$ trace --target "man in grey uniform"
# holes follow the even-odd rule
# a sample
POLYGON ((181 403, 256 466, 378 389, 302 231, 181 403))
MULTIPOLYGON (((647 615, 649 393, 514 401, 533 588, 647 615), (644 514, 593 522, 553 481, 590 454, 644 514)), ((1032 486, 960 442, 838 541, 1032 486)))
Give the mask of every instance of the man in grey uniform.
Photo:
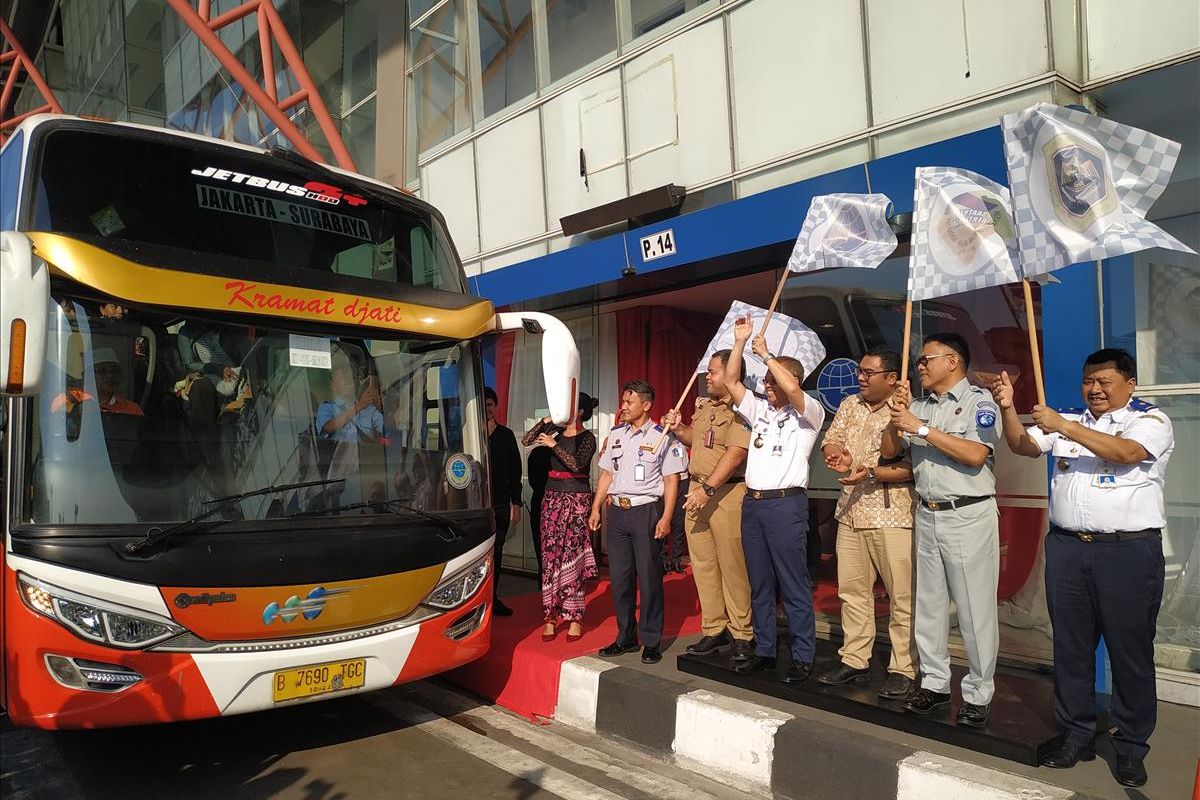
POLYGON ((644 645, 641 662, 649 664, 661 661, 661 639, 664 620, 663 575, 660 541, 669 535, 677 498, 680 474, 688 472, 688 453, 672 434, 658 447, 663 428, 654 424, 648 415, 656 394, 645 381, 631 381, 622 388, 621 425, 613 429, 599 461, 601 470, 588 523, 592 530, 600 530, 602 506, 608 504, 608 551, 611 587, 618 626, 617 641, 599 651, 600 656, 613 657, 638 650, 638 631, 644 645), (638 592, 641 596, 640 625, 636 613, 638 592))
POLYGON ((969 384, 965 376, 971 358, 966 340, 955 333, 937 333, 927 336, 917 365, 922 387, 930 394, 914 402, 907 384, 897 388, 892 400, 891 422, 882 435, 881 454, 890 459, 910 448, 918 499, 915 529, 917 544, 914 636, 920 661, 921 687, 905 704, 905 710, 924 715, 950 702, 949 609, 947 593, 955 601, 960 629, 968 655, 969 671, 961 683, 963 702, 957 714, 957 724, 980 728, 987 725, 999 639, 996 609, 999 572, 998 513, 995 501, 994 448, 1001 435, 1001 415, 989 392, 969 384))

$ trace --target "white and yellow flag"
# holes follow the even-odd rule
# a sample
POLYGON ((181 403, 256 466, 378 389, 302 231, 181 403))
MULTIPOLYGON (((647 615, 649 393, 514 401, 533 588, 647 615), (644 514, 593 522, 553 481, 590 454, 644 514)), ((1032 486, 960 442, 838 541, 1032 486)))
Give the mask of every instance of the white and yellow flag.
POLYGON ((1021 276, 1017 264, 1016 241, 1008 190, 985 177, 964 169, 941 167, 921 167, 916 170, 916 181, 908 290, 910 300, 918 301, 1019 281, 1021 276))
POLYGON ((1156 247, 1188 252, 1195 252, 1144 217, 1169 183, 1181 146, 1163 137, 1078 110, 1042 103, 1018 113, 1003 115, 1002 125, 1021 265, 1025 276, 1031 278, 1074 263, 1118 256, 1156 247))

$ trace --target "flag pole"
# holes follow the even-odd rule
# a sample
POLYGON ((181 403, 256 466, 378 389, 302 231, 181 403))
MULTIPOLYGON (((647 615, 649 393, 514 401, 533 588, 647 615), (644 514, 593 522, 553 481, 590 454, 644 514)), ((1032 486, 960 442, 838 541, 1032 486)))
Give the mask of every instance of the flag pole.
MULTIPOLYGON (((681 394, 677 402, 673 408, 677 413, 695 384, 699 372, 693 372, 690 380, 681 394)), ((665 427, 658 441, 653 446, 643 445, 638 449, 656 453, 669 433, 669 432, 665 427)))
POLYGON ((1022 282, 1029 340, 1030 350, 1034 375, 1038 404, 1042 406, 1046 406, 1046 401, 1044 383, 1033 303, 1031 287, 1029 280, 1023 278, 1022 282))
POLYGON ((912 302, 910 298, 906 298, 904 321, 902 350, 900 384, 904 385, 908 379, 909 354, 910 346, 912 306, 912 302))
POLYGON ((764 335, 780 300, 782 293, 791 271, 785 267, 772 300, 768 308, 767 313, 762 326, 759 331, 759 335, 764 335))

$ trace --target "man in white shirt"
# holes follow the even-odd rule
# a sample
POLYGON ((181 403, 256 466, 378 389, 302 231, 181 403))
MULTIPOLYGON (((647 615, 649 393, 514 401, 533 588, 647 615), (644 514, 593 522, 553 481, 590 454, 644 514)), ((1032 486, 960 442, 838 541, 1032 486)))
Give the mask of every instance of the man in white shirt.
POLYGON ((1136 361, 1126 350, 1102 349, 1086 358, 1083 369, 1082 396, 1087 408, 1060 414, 1040 404, 1032 408, 1034 426, 1023 428, 1013 404, 1013 386, 1004 372, 991 388, 1004 417, 1004 436, 1012 452, 1036 459, 1049 452, 1054 462, 1050 501, 1050 530, 1045 543, 1047 604, 1054 630, 1055 719, 1063 734, 1063 744, 1041 761, 1046 767, 1067 768, 1095 758, 1095 648, 1103 635, 1111 664, 1113 686, 1111 714, 1118 730, 1110 737, 1117 756, 1117 781, 1126 786, 1143 786, 1148 778, 1143 762, 1156 721, 1157 703, 1153 640, 1165 582, 1161 533, 1166 521, 1163 493, 1166 467, 1174 446, 1172 422, 1159 408, 1131 397, 1136 385, 1136 361))
POLYGON ((815 655, 815 622, 807 559, 809 458, 826 415, 820 404, 801 390, 805 370, 796 358, 772 356, 762 335, 755 336, 751 350, 767 364, 768 372, 764 379, 766 402, 748 390, 740 379, 745 346, 754 331, 750 320, 738 319, 734 328, 735 344, 726 365, 725 381, 736 411, 751 425, 751 442, 746 465, 746 490, 742 515, 742 542, 751 589, 752 623, 755 636, 754 654, 737 662, 740 671, 776 670, 776 607, 775 586, 777 580, 788 621, 791 663, 782 680, 787 683, 801 683, 810 676, 815 655))

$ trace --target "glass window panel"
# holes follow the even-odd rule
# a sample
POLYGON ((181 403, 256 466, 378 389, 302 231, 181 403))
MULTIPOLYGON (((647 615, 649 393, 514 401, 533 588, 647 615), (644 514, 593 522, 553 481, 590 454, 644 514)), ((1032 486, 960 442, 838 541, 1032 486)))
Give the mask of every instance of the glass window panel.
POLYGON ((478 11, 484 114, 489 116, 530 95, 535 89, 534 41, 531 0, 479 0, 478 11))
POLYGON ((343 22, 342 5, 324 0, 309 0, 301 4, 301 34, 299 43, 303 60, 331 115, 339 117, 342 112, 343 22))
POLYGON ((345 14, 344 73, 343 93, 345 97, 344 108, 351 108, 375 91, 377 78, 379 16, 380 12, 379 0, 354 0, 347 5, 345 14))
POLYGON ((409 20, 415 20, 435 6, 441 0, 409 0, 408 4, 409 8, 409 20))
POLYGON ((413 106, 418 152, 422 152, 465 129, 469 125, 464 47, 458 34, 461 26, 457 2, 450 2, 442 6, 423 22, 410 31, 410 52, 413 66, 410 88, 413 106))
POLYGON ((661 27, 681 17, 688 12, 710 1, 711 0, 630 0, 630 5, 634 38, 643 35, 661 27))
POLYGON ((376 100, 372 98, 344 119, 342 123, 342 135, 360 174, 374 175, 375 163, 376 100))
POLYGON ((1163 538, 1165 569, 1165 583, 1162 607, 1157 622, 1157 635, 1155 643, 1155 659, 1158 666, 1194 671, 1200 663, 1200 509, 1195 500, 1195 487, 1200 484, 1200 395, 1190 394, 1144 398, 1160 407, 1172 421, 1175 447, 1168 464, 1164 494, 1167 523, 1163 538))
POLYGON ((616 50, 617 38, 615 0, 561 0, 554 4, 547 4, 547 19, 550 60, 550 80, 555 81, 616 50))

